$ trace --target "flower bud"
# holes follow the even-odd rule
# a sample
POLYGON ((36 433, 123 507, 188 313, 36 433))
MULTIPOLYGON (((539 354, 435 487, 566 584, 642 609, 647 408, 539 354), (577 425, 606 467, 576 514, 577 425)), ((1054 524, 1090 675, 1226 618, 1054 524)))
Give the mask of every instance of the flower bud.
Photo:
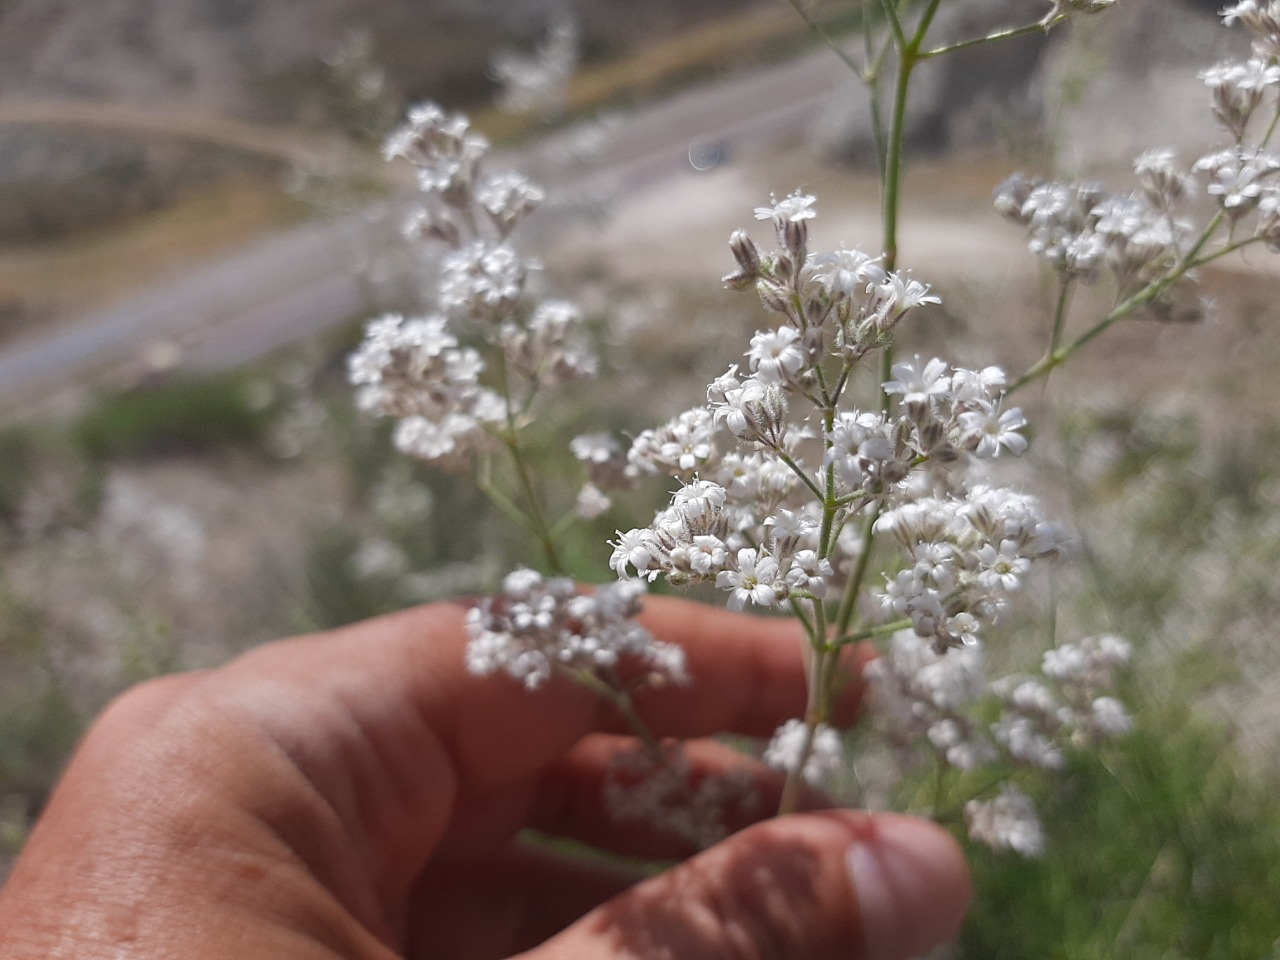
POLYGON ((788 220, 783 229, 783 240, 786 248, 794 257, 797 262, 804 262, 805 254, 807 248, 808 230, 806 220, 788 220))
POLYGON ((743 230, 735 230, 730 238, 730 249, 741 270, 742 274, 754 277, 759 274, 761 264, 759 252, 756 246, 749 236, 743 230))

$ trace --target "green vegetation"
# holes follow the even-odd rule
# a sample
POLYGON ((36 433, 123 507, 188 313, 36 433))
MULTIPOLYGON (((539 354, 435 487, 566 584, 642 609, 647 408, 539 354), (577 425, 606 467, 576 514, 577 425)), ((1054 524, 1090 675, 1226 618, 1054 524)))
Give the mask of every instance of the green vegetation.
POLYGON ((270 421, 269 412, 255 408, 242 380, 237 377, 213 377, 205 379, 180 380, 154 387, 144 387, 106 396, 78 420, 73 429, 75 440, 87 456, 95 460, 189 453, 234 446, 256 450, 261 445, 270 421))
POLYGON ((1141 711, 1139 729, 1102 755, 1077 762, 1052 793, 1039 799, 1050 839, 1043 860, 1025 861, 977 848, 971 851, 975 885, 980 892, 960 942, 962 956, 998 960, 1038 957, 1048 960, 1101 960, 1105 958, 1216 960, 1271 956, 1280 928, 1273 895, 1280 880, 1280 806, 1273 784, 1253 780, 1243 771, 1225 732, 1206 723, 1188 704, 1166 704, 1141 711))

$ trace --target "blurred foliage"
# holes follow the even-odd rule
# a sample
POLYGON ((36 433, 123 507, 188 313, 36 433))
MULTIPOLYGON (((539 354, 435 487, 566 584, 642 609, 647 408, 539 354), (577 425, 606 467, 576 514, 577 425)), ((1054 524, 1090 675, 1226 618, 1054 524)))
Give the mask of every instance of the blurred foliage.
POLYGON ((1156 960, 1233 960, 1270 957, 1280 931, 1273 891, 1280 889, 1280 784, 1253 781, 1244 773, 1224 731, 1206 724, 1187 704, 1168 701, 1141 709, 1138 729, 1103 753, 1078 758, 1056 788, 1039 799, 1048 834, 1047 852, 1042 860, 1026 860, 981 849, 970 850, 977 899, 960 941, 960 957, 997 960, 1039 957, 1048 960, 1156 960))
POLYGON ((234 446, 251 450, 259 450, 271 421, 270 411, 255 408, 241 377, 211 377, 202 379, 176 380, 162 385, 142 387, 106 396, 80 417, 73 427, 73 437, 87 456, 96 460, 193 453, 234 446))
POLYGON ((13 521, 36 474, 36 442, 30 431, 19 427, 10 427, 0 431, 0 524, 13 521))

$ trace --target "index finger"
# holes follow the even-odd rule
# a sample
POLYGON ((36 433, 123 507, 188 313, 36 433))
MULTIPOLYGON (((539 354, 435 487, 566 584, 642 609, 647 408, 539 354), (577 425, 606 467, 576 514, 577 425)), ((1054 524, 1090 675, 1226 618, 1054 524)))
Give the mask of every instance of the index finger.
MULTIPOLYGON (((374 739, 392 736, 396 725, 426 722, 444 746, 465 787, 485 789, 517 782, 548 766, 587 733, 626 731, 620 717, 604 700, 564 679, 554 679, 533 692, 505 675, 477 677, 466 670, 465 604, 448 603, 416 608, 314 637, 272 645, 244 659, 256 675, 287 678, 316 697, 340 700, 374 739)), ((802 715, 806 702, 805 635, 796 620, 738 614, 683 599, 646 597, 640 621, 660 639, 685 649, 691 685, 642 691, 637 698, 638 710, 655 735, 686 738, 725 733, 768 736, 782 720, 802 715)), ((837 721, 851 719, 859 698, 859 684, 850 683, 837 712, 837 721)), ((856 678, 861 657, 851 650, 848 672, 856 678)))

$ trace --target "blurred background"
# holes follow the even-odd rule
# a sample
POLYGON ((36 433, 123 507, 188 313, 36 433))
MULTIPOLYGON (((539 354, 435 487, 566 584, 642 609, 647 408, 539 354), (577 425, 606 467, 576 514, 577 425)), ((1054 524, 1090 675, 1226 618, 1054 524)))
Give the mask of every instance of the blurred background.
MULTIPOLYGON (((0 877, 88 720, 119 690, 150 675, 220 663, 253 644, 491 585, 529 546, 493 516, 469 479, 433 473, 392 453, 385 428, 355 415, 343 364, 369 316, 422 305, 421 265, 399 237, 411 182, 381 162, 380 145, 409 105, 428 98, 469 114, 497 147, 493 167, 517 166, 548 186, 550 200, 524 238, 545 263, 550 288, 583 304, 601 341, 604 376, 551 406, 545 427, 550 495, 570 504, 582 478, 549 459, 574 432, 641 430, 693 404, 764 322, 754 299, 722 290, 730 230, 755 225, 751 208, 799 187, 819 197, 812 247, 879 246, 879 205, 867 92, 783 0, 48 0, 0 0, 0 877)), ((1214 307, 1200 323, 1127 322, 1022 398, 1038 434, 1019 475, 1081 538, 1077 559, 1039 584, 1008 632, 1006 667, 1030 666, 1051 637, 1117 631, 1138 648, 1127 692, 1139 728, 1107 753, 1080 761, 1043 797, 1050 853, 1035 863, 973 852, 981 899, 953 957, 1280 957, 1279 659, 1273 638, 1280 615, 1280 429, 1276 421, 1278 262, 1256 251, 1216 266, 1200 279, 1214 307)), ((900 260, 945 301, 905 335, 904 349, 1021 371, 1043 351, 1055 289, 989 200, 1010 171, 1097 179, 1128 191, 1132 157, 1150 146, 1172 146, 1187 165, 1218 141, 1197 69, 1247 52, 1245 35, 1220 28, 1216 0, 1121 0, 1116 9, 1061 30, 936 61, 920 71, 912 105, 900 260)), ((935 31, 941 43, 1036 19, 1049 7, 1029 0, 945 0, 935 31)), ((575 575, 604 579, 607 538, 650 508, 639 502, 613 510, 570 535, 575 575)), ((862 2, 810 0, 803 9, 832 41, 861 51, 862 2)), ((911 778, 887 781, 878 796, 910 801, 911 778)), ((1082 319, 1104 307, 1104 290, 1076 305, 1082 319)))

